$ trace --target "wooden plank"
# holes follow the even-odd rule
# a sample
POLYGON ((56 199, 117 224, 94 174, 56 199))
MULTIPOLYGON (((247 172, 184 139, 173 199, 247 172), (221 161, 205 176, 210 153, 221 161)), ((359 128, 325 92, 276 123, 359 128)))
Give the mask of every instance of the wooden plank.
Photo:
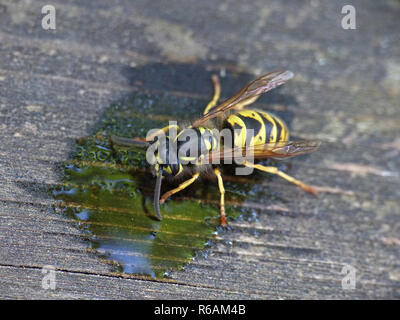
POLYGON ((261 0, 246 4, 235 0, 228 6, 207 1, 169 1, 168 10, 162 10, 162 2, 100 1, 55 1, 54 5, 59 13, 56 33, 40 29, 40 10, 46 1, 25 2, 3 1, 0 13, 0 183, 0 297, 5 298, 135 298, 265 299, 292 298, 400 298, 399 231, 400 196, 399 97, 399 28, 396 18, 400 12, 399 2, 352 1, 357 10, 358 30, 346 31, 340 28, 342 2, 271 1, 267 7, 261 0), (60 183, 63 162, 69 159, 76 138, 90 134, 109 105, 134 92, 147 91, 156 95, 166 93, 186 101, 207 101, 211 93, 210 74, 222 71, 223 96, 228 97, 256 74, 278 68, 288 68, 296 73, 294 80, 259 101, 259 106, 288 114, 293 134, 308 138, 320 138, 324 143, 318 153, 290 162, 290 174, 320 187, 322 193, 318 199, 307 195, 277 178, 263 182, 255 190, 274 195, 241 203, 254 213, 232 222, 229 229, 218 234, 210 247, 183 270, 170 273, 171 279, 155 281, 137 276, 114 274, 107 262, 88 249, 88 238, 79 231, 75 222, 54 212, 54 201, 48 190, 60 183), (57 267, 57 287, 55 291, 41 289, 42 267, 49 264, 57 267), (357 290, 343 290, 341 269, 348 263, 357 269, 357 290))

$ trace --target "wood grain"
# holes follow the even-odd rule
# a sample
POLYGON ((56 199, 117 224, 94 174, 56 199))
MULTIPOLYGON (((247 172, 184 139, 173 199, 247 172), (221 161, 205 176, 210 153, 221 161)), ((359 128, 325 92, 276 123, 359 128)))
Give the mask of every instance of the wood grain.
POLYGON ((0 7, 0 297, 34 299, 177 299, 282 299, 363 299, 400 298, 400 192, 399 161, 400 107, 400 50, 399 1, 352 1, 357 11, 357 29, 345 31, 340 26, 342 1, 270 1, 267 6, 260 0, 247 4, 236 0, 218 3, 208 1, 168 1, 168 9, 162 1, 142 2, 101 0, 95 1, 52 0, 57 12, 57 31, 46 31, 41 28, 41 8, 47 1, 3 1, 0 7), (182 271, 173 272, 169 280, 156 280, 112 273, 109 265, 88 249, 87 240, 72 221, 56 213, 50 188, 60 183, 63 163, 69 159, 75 139, 90 134, 105 108, 134 91, 167 92, 181 99, 197 99, 205 102, 211 95, 210 74, 225 69, 226 77, 221 79, 223 96, 227 97, 259 73, 282 68, 293 70, 295 78, 271 95, 260 100, 260 106, 290 113, 293 134, 306 138, 320 138, 323 142, 321 149, 312 155, 291 161, 290 174, 322 188, 318 198, 307 195, 277 178, 260 185, 260 190, 269 190, 276 196, 242 204, 254 210, 254 217, 244 217, 231 223, 229 230, 219 234, 208 251, 199 256, 182 271), (346 263, 358 269, 356 290, 343 290, 341 270, 346 263), (54 291, 41 289, 43 265, 55 265, 58 286, 54 291))

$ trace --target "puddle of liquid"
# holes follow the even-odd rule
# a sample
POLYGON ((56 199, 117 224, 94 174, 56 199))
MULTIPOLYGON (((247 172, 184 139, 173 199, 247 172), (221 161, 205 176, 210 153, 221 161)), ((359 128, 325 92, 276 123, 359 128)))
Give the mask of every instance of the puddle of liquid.
MULTIPOLYGON (((124 137, 144 137, 149 129, 160 128, 166 125, 169 119, 185 119, 184 110, 191 109, 200 113, 205 103, 187 98, 177 98, 166 94, 155 96, 140 93, 132 96, 110 107, 104 114, 94 135, 77 141, 76 150, 64 170, 63 186, 53 192, 63 213, 76 220, 82 230, 88 236, 91 248, 114 266, 114 271, 136 274, 159 278, 167 275, 169 271, 180 269, 195 255, 196 251, 204 248, 208 240, 213 237, 219 225, 219 193, 216 180, 201 181, 173 197, 161 206, 163 221, 155 221, 152 199, 155 181, 148 169, 144 151, 136 148, 112 147, 108 140, 112 134, 124 137), (208 205, 205 200, 213 202, 208 205)), ((227 193, 227 200, 238 203, 244 199, 250 186, 228 181, 226 185, 227 193)), ((227 206, 227 217, 231 219, 238 216, 243 210, 232 206, 227 206)), ((164 184, 163 193, 173 185, 164 184)))

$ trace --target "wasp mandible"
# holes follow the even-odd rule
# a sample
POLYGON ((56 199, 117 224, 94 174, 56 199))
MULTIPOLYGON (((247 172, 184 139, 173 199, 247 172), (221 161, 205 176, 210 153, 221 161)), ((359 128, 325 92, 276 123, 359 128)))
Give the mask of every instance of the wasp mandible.
MULTIPOLYGON (((200 177, 201 173, 212 171, 216 176, 220 193, 220 205, 221 225, 226 226, 225 205, 225 191, 220 165, 214 165, 221 160, 232 160, 235 154, 251 154, 254 160, 270 158, 281 159, 295 156, 315 151, 321 143, 316 140, 308 140, 290 141, 288 128, 284 121, 271 113, 255 109, 247 109, 246 107, 254 102, 263 94, 283 84, 294 76, 291 71, 274 71, 261 76, 251 82, 230 98, 218 105, 221 89, 218 77, 213 74, 212 79, 215 94, 207 105, 201 117, 196 120, 189 126, 181 128, 177 125, 169 125, 157 131, 166 137, 162 140, 153 141, 158 134, 154 134, 144 138, 123 138, 111 136, 112 143, 136 146, 147 148, 156 146, 157 151, 154 155, 153 173, 157 176, 154 195, 154 206, 157 217, 161 220, 160 204, 164 203, 170 196, 188 187, 200 177), (167 192, 160 197, 162 180, 164 178, 190 176, 190 178, 181 183, 178 187, 167 192), (231 143, 228 147, 221 144, 220 139, 216 137, 215 128, 219 130, 228 130, 232 137, 231 143), (196 133, 193 139, 180 140, 189 130, 196 133), (195 156, 179 151, 191 149, 189 147, 199 148, 195 156), (173 151, 167 146, 172 142, 177 146, 173 151), (172 152, 174 161, 169 161, 172 152), (212 120, 218 120, 216 125, 212 120), (173 137, 172 131, 177 132, 173 137)), ((317 194, 316 189, 292 177, 273 166, 265 166, 245 159, 239 165, 277 175, 310 193, 317 194)))

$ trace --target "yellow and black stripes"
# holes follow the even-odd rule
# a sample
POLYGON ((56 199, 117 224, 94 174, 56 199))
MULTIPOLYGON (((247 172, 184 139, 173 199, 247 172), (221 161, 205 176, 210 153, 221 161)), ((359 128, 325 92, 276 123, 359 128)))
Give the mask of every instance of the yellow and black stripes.
POLYGON ((178 143, 178 150, 186 149, 186 154, 179 154, 179 160, 182 161, 194 162, 198 160, 201 156, 207 154, 212 151, 218 150, 219 146, 219 142, 213 133, 211 129, 204 127, 194 128, 190 127, 186 128, 192 130, 191 132, 195 132, 196 136, 192 137, 186 134, 186 129, 179 133, 177 137, 178 143), (193 154, 190 154, 190 151, 194 151, 193 150, 197 151, 193 154), (186 136, 187 138, 186 140, 182 139, 186 136))
POLYGON ((224 127, 232 130, 234 139, 234 146, 241 147, 286 141, 289 139, 289 132, 287 127, 283 121, 276 116, 266 112, 257 110, 243 110, 229 116, 224 123, 224 127), (248 134, 248 130, 254 130, 254 134, 248 134))
POLYGON ((203 127, 196 128, 200 134, 202 141, 207 151, 208 152, 216 150, 219 148, 219 142, 218 140, 213 133, 213 132, 211 129, 203 127))

